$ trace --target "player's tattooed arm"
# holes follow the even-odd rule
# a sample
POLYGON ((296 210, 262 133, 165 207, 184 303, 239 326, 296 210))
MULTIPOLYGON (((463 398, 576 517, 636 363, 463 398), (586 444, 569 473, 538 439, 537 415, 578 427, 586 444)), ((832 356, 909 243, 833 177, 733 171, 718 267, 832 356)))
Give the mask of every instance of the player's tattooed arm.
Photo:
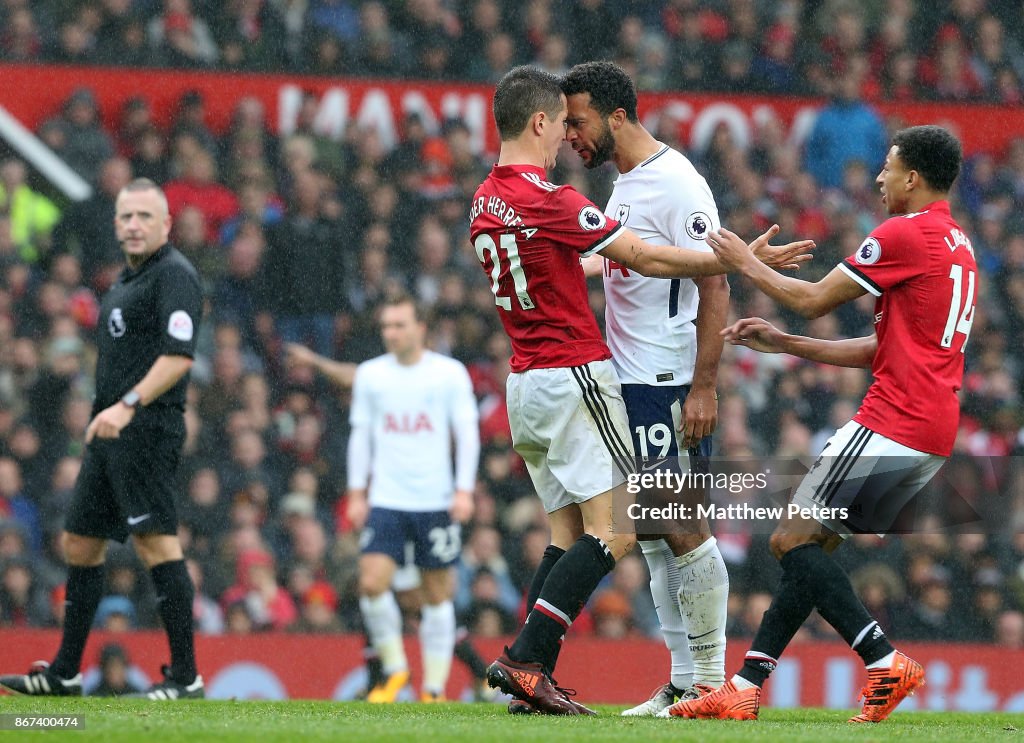
MULTIPOLYGON (((738 268, 738 263, 732 263, 715 254, 675 246, 651 245, 628 229, 615 240, 600 251, 601 255, 637 271, 645 276, 667 278, 692 278, 722 274, 738 268)), ((814 248, 814 241, 806 240, 792 242, 782 246, 772 246, 767 243, 778 231, 778 226, 774 225, 747 248, 747 254, 753 261, 769 261, 780 268, 791 268, 811 258, 808 252, 814 248)))

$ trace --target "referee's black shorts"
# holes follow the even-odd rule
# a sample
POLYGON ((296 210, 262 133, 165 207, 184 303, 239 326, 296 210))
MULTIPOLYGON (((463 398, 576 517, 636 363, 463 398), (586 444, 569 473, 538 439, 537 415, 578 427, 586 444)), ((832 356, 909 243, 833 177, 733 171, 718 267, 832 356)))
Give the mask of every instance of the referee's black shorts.
POLYGON ((124 542, 129 534, 152 534, 177 535, 178 522, 175 504, 178 486, 177 475, 185 434, 184 425, 154 425, 137 417, 121 433, 118 439, 94 439, 86 449, 65 524, 65 531, 75 534, 124 542))

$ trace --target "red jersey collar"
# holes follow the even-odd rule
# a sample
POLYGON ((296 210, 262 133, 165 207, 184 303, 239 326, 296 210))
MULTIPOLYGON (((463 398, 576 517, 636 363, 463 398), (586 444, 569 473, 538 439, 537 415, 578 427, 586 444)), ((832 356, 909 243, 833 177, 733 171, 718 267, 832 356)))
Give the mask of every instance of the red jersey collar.
POLYGON ((501 165, 495 164, 491 170, 497 175, 516 174, 524 172, 533 172, 545 179, 547 178, 546 169, 538 166, 526 164, 515 164, 501 165))
POLYGON ((944 199, 940 199, 926 205, 915 213, 920 213, 932 211, 938 211, 949 215, 951 212, 949 201, 944 199))

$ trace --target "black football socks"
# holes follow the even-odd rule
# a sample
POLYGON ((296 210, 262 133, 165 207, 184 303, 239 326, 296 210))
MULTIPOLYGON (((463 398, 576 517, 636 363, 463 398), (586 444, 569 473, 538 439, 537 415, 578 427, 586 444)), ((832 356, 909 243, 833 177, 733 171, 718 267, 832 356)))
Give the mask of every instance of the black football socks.
POLYGON ((817 589, 815 605, 819 613, 861 657, 866 665, 883 658, 894 650, 881 629, 858 598, 847 575, 838 563, 823 551, 818 544, 791 551, 794 558, 790 563, 795 570, 813 577, 817 589))
POLYGON ((550 675, 557 657, 561 639, 572 622, 578 615, 598 584, 615 567, 615 560, 606 544, 592 535, 584 534, 560 558, 555 558, 526 622, 508 653, 510 659, 522 662, 541 662, 550 675))
POLYGON ((487 666, 469 639, 466 633, 460 631, 461 637, 457 637, 457 641, 454 648, 454 656, 468 668, 475 679, 482 680, 486 677, 486 670, 487 666))
POLYGON ((531 612, 552 568, 567 551, 552 544, 549 544, 543 554, 542 559, 533 577, 527 593, 526 613, 531 612))
POLYGON ((103 594, 105 567, 101 565, 87 567, 69 566, 66 586, 65 613, 61 645, 50 669, 58 676, 66 679, 74 677, 79 671, 84 650, 97 608, 103 594))
POLYGON ((758 686, 762 686, 775 667, 780 656, 795 634, 814 608, 815 600, 811 576, 800 573, 793 566, 793 556, 805 548, 801 547, 784 554, 780 562, 783 571, 779 586, 768 609, 764 614, 750 648, 745 657, 743 666, 737 675, 758 686))
POLYGON ((194 681, 197 673, 195 660, 192 610, 194 595, 194 588, 183 559, 158 564, 150 569, 151 574, 156 590, 158 610, 167 633, 171 655, 171 677, 180 684, 189 685, 194 681))
MULTIPOLYGON (((550 543, 546 549, 529 587, 527 595, 526 612, 527 616, 531 613, 552 568, 567 551, 550 543)), ((551 677, 561 648, 561 642, 556 647, 549 663, 545 663, 545 671, 551 677)))
POLYGON ((894 650, 879 626, 870 616, 856 595, 844 570, 817 544, 804 544, 786 553, 780 562, 783 572, 780 587, 763 619, 738 675, 758 686, 762 686, 785 648, 815 607, 820 613, 861 657, 866 665, 876 662, 894 650))

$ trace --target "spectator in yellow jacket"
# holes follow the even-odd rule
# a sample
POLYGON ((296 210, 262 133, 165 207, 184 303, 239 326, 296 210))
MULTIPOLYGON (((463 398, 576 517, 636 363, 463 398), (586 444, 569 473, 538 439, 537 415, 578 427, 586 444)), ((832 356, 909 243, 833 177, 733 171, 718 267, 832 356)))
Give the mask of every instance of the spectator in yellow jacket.
POLYGON ((36 263, 49 247, 51 232, 61 216, 61 211, 52 201, 31 189, 26 183, 27 171, 24 161, 11 157, 0 164, 0 213, 9 216, 13 240, 22 259, 28 263, 36 263))

